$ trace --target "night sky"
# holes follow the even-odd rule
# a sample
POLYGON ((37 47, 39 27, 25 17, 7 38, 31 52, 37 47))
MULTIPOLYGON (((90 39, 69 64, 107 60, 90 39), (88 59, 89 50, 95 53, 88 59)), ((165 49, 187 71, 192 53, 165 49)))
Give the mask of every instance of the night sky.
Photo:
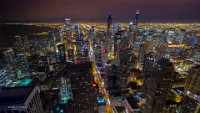
POLYGON ((200 22, 200 0, 0 0, 0 21, 9 21, 16 22, 20 20, 23 21, 59 21, 64 20, 65 17, 70 17, 74 21, 81 21, 85 22, 89 21, 98 22, 102 22, 106 21, 106 18, 109 12, 111 12, 114 18, 114 21, 119 22, 129 22, 134 17, 136 9, 140 9, 141 13, 141 21, 144 22, 196 22, 196 21, 200 22))

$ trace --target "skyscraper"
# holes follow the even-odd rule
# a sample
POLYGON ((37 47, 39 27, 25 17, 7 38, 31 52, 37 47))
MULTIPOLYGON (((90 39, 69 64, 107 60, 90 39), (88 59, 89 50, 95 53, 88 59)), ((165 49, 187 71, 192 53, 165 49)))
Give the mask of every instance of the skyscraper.
POLYGON ((66 30, 66 34, 67 38, 70 38, 72 32, 71 25, 72 27, 71 23, 71 19, 69 18, 65 18, 65 22, 66 30))
POLYGON ((112 21, 112 17, 110 12, 107 18, 107 31, 109 32, 111 27, 112 21))
POLYGON ((62 44, 60 44, 59 46, 58 44, 59 57, 60 62, 64 63, 65 62, 66 62, 65 47, 63 44, 62 44))
POLYGON ((187 77, 186 86, 185 92, 187 92, 189 90, 196 91, 194 92, 199 92, 200 94, 200 75, 199 77, 200 73, 200 65, 199 65, 195 67, 192 67, 189 71, 189 73, 187 77))
POLYGON ((71 85, 69 79, 64 78, 66 77, 61 77, 60 80, 61 80, 60 83, 60 103, 62 104, 66 104, 70 102, 71 99, 72 101, 72 92, 71 85))
POLYGON ((180 113, 199 113, 200 111, 200 79, 199 74, 200 76, 200 65, 197 65, 197 66, 190 69, 187 77, 185 91, 185 95, 184 95, 180 111, 180 113))
POLYGON ((138 9, 136 12, 136 14, 134 19, 134 23, 133 24, 137 26, 138 25, 139 17, 140 13, 138 9))
POLYGON ((151 53, 148 53, 144 55, 143 67, 142 71, 143 83, 143 90, 145 97, 147 92, 148 86, 148 79, 152 73, 155 69, 156 62, 155 61, 155 55, 152 51, 151 53))
POLYGON ((29 51, 28 49, 30 49, 30 44, 28 40, 28 37, 24 36, 23 37, 19 36, 15 36, 16 41, 15 42, 13 46, 13 49, 15 53, 14 53, 16 65, 17 69, 16 67, 17 75, 19 77, 28 76, 30 75, 29 68, 29 63, 25 53, 29 51))
POLYGON ((144 113, 161 113, 163 110, 166 103, 166 99, 170 91, 174 75, 173 75, 174 73, 173 64, 168 61, 170 60, 166 59, 163 58, 159 60, 157 64, 158 64, 157 68, 154 69, 156 70, 150 71, 150 75, 149 75, 147 83, 148 85, 146 100, 145 106, 144 109, 144 113))
POLYGON ((186 94, 183 99, 180 111, 180 113, 199 113, 200 111, 200 99, 195 98, 192 97, 196 96, 199 98, 200 98, 200 95, 196 95, 196 94, 191 95, 189 92, 187 96, 186 94))
POLYGON ((44 113, 44 112, 42 104, 39 93, 39 88, 36 86, 25 86, 21 87, 9 87, 3 88, 1 89, 0 98, 0 113, 44 113))

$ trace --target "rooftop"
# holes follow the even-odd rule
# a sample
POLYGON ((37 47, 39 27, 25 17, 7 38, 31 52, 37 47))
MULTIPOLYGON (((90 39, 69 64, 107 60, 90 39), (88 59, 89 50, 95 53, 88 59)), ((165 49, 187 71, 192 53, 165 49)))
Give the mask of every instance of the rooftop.
POLYGON ((123 113, 125 111, 125 107, 121 106, 115 106, 115 108, 117 112, 118 113, 123 113))
POLYGON ((139 109, 139 107, 137 103, 137 100, 133 97, 126 97, 127 102, 128 102, 132 109, 139 109))
POLYGON ((4 105, 17 104, 24 103, 34 88, 34 86, 23 86, 21 87, 3 87, 0 92, 0 105, 4 105))

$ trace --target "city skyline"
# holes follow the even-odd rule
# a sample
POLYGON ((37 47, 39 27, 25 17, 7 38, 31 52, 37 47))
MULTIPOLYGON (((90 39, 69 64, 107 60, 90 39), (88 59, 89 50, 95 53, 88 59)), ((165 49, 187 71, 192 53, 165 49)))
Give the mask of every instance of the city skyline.
POLYGON ((62 22, 64 18, 68 17, 72 18, 74 22, 104 22, 106 17, 110 11, 113 16, 115 22, 128 22, 133 20, 135 12, 139 9, 141 12, 141 17, 140 21, 143 22, 189 22, 187 23, 194 22, 200 22, 200 13, 198 12, 200 3, 200 1, 196 0, 170 0, 166 1, 152 0, 143 0, 139 1, 133 0, 127 0, 123 1, 119 0, 111 0, 107 1, 103 0, 99 1, 90 0, 82 1, 78 0, 74 1, 69 0, 65 1, 64 0, 60 1, 45 1, 47 0, 41 1, 38 0, 34 1, 27 1, 23 0, 17 1, 13 1, 11 2, 2 0, 4 1, 0 1, 0 15, 1 13, 0 20, 2 22, 45 22, 43 21, 52 22, 62 22))
POLYGON ((61 0, 57 1, 43 0, 17 0, 13 1, 5 0, 0 0, 0 113, 200 113, 200 26, 199 0, 170 0, 166 1, 156 0, 98 0, 61 0))

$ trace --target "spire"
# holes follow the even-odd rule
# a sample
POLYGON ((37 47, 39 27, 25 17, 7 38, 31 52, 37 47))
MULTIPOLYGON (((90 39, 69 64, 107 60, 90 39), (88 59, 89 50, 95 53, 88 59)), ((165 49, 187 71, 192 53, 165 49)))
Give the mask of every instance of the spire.
POLYGON ((136 14, 140 14, 139 8, 136 12, 136 14))
POLYGON ((110 12, 109 10, 108 15, 111 16, 112 12, 111 14, 111 10, 110 12))

